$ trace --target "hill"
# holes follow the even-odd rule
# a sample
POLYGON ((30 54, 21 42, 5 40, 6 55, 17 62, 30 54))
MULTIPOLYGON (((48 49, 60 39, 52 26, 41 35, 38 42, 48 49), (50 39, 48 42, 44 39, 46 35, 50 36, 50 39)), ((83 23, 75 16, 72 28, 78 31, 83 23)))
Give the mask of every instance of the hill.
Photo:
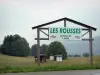
MULTIPOLYGON (((81 55, 86 52, 90 53, 89 52, 89 42, 87 41, 65 41, 64 44, 65 48, 66 48, 68 53, 71 54, 81 54, 81 55)), ((93 46, 93 51, 94 55, 100 55, 100 45, 99 47, 100 43, 100 36, 96 36, 98 37, 94 37, 93 46)))

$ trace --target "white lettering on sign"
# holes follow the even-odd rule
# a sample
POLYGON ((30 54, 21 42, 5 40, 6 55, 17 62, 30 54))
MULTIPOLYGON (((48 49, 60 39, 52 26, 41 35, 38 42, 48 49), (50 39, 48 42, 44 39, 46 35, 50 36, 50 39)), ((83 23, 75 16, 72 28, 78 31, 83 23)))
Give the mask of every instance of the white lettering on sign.
POLYGON ((68 28, 62 27, 64 28, 60 27, 62 28, 58 27, 60 28, 55 27, 53 28, 49 28, 49 40, 81 40, 82 29, 78 28, 68 28))

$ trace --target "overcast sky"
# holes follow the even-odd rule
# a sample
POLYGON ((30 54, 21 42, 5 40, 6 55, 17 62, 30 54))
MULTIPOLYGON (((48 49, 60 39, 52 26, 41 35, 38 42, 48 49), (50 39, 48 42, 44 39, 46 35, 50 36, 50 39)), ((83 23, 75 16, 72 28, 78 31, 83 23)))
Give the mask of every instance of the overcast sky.
MULTIPOLYGON (((2 44, 4 37, 11 34, 19 34, 21 36, 26 38, 30 45, 34 44, 37 42, 33 39, 36 37, 36 30, 32 30, 31 27, 47 22, 61 18, 66 17, 79 21, 94 27, 98 28, 96 32, 95 32, 93 36, 100 36, 100 0, 0 0, 0 44, 2 44)), ((41 44, 47 44, 50 42, 46 41, 42 41, 41 44)), ((60 25, 62 24, 57 24, 60 25)))

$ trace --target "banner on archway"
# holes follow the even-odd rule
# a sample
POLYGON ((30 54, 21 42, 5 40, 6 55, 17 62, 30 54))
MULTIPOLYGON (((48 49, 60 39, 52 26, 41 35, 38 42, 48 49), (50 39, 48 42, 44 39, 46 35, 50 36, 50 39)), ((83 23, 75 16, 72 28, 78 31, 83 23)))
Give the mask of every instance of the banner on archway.
POLYGON ((82 29, 80 28, 73 28, 59 27, 50 27, 49 30, 49 40, 54 40, 52 41, 57 40, 82 40, 82 36, 81 38, 82 34, 82 29))

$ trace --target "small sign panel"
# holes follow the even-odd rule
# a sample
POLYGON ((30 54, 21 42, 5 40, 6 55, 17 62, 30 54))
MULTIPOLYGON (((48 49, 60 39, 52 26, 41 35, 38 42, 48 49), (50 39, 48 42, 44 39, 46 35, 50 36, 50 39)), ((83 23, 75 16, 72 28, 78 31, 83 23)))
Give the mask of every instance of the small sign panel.
POLYGON ((80 28, 73 28, 59 27, 60 28, 56 27, 50 27, 49 30, 49 40, 54 40, 52 41, 56 40, 54 41, 59 40, 82 40, 81 36, 82 34, 82 29, 80 28))

